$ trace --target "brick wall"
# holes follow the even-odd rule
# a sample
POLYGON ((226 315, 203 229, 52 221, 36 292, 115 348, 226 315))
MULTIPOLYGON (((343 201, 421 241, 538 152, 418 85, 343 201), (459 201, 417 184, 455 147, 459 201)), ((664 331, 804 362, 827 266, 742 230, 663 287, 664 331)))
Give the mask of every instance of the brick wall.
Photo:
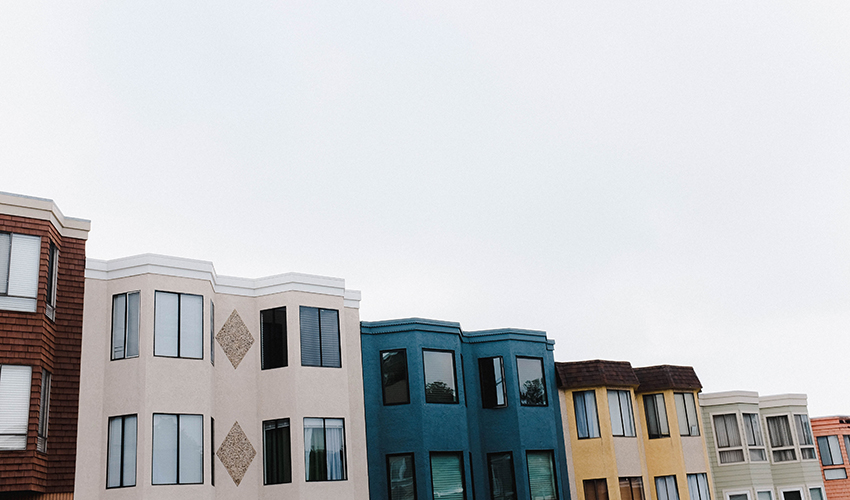
MULTIPOLYGON (((829 469, 842 468, 846 471, 850 465, 850 455, 845 447, 844 435, 850 435, 850 416, 830 417, 814 418, 810 420, 814 437, 834 435, 838 436, 838 438, 842 453, 843 465, 828 466, 829 469)), ((826 491, 826 498, 829 500, 850 500, 850 478, 846 479, 828 480, 824 479, 824 483, 826 491)), ((821 465, 822 473, 824 467, 821 465)))
POLYGON ((0 310, 0 364, 25 364, 33 367, 27 449, 18 451, 0 451, 0 499, 5 497, 2 492, 23 491, 57 493, 73 492, 75 464, 83 301, 85 261, 85 240, 73 238, 63 238, 50 222, 0 214, 0 231, 32 235, 41 237, 41 261, 37 310, 33 313, 0 310), (36 451, 39 404, 41 395, 42 368, 53 374, 46 454, 36 451), (48 256, 51 241, 59 248, 58 276, 55 321, 50 320, 45 314, 47 291, 48 256))

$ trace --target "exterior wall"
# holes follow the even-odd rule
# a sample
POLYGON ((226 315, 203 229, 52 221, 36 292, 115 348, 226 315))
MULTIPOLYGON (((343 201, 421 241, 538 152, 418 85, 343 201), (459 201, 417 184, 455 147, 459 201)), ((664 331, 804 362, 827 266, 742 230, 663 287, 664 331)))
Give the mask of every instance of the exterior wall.
POLYGON ((772 415, 789 415, 795 442, 797 439, 793 419, 793 414, 807 414, 805 395, 790 395, 774 397, 760 397, 755 392, 733 391, 724 393, 704 394, 700 396, 703 425, 713 474, 715 491, 718 499, 725 500, 732 494, 747 494, 749 499, 756 500, 758 491, 770 491, 773 499, 782 500, 782 491, 789 489, 801 489, 803 498, 811 500, 809 488, 823 488, 823 482, 817 460, 801 460, 799 443, 796 447, 797 460, 777 463, 773 460, 767 428, 766 417, 772 415), (723 414, 737 414, 740 432, 743 413, 758 414, 766 453, 768 460, 763 462, 754 462, 750 460, 745 447, 745 463, 720 464, 713 420, 713 416, 723 414))
POLYGON ((546 340, 545 333, 520 330, 497 330, 477 332, 462 332, 457 323, 417 319, 363 323, 361 329, 370 491, 372 500, 388 498, 387 455, 413 452, 417 498, 432 498, 430 453, 441 451, 463 452, 466 498, 490 498, 487 453, 512 452, 517 498, 530 498, 526 457, 528 450, 553 450, 558 499, 568 499, 566 463, 556 385, 551 341, 546 340), (454 351, 458 398, 458 404, 425 404, 423 348, 454 351), (383 400, 380 351, 406 349, 410 403, 385 406, 383 400), (520 406, 516 356, 542 357, 548 405, 539 407, 520 406), (507 408, 482 408, 478 358, 499 356, 503 358, 507 394, 507 408))
POLYGON ((359 336, 359 293, 345 290, 343 280, 302 275, 283 275, 254 281, 217 276, 209 263, 148 255, 108 262, 90 261, 87 270, 79 454, 89 458, 78 466, 77 495, 81 498, 234 499, 283 497, 309 499, 341 498, 364 499, 368 497, 359 336), (152 485, 152 434, 154 413, 203 415, 203 484, 152 485), (203 295, 203 360, 154 356, 154 299, 156 290, 203 295), (303 419, 312 417, 344 418, 347 480, 306 482, 303 419), (339 310, 341 368, 301 366, 300 305, 339 310), (106 489, 107 426, 110 416, 138 415, 136 486, 106 489), (139 357, 110 361, 112 302, 113 294, 140 290, 139 357), (264 486, 263 420, 290 419, 292 483, 264 486), (288 364, 284 367, 261 370, 260 311, 286 306, 288 364), (210 303, 214 303, 214 328, 217 336, 235 311, 253 338, 253 343, 235 369, 219 339, 215 342, 215 365, 210 360, 210 303), (231 476, 220 450, 236 422, 257 454, 249 461, 240 454, 235 463, 246 468, 239 482, 231 476), (215 435, 212 439, 211 418, 215 418, 215 435))
MULTIPOLYGON (((844 469, 846 474, 847 468, 850 463, 850 456, 846 447, 846 443, 844 436, 850 435, 850 416, 835 416, 833 417, 823 417, 811 419, 813 433, 815 437, 837 436, 838 438, 843 464, 837 465, 823 466, 821 463, 822 475, 824 469, 844 469)), ((850 478, 844 479, 832 479, 828 480, 823 475, 826 491, 826 495, 829 500, 850 500, 850 478)), ((818 449, 819 456, 823 455, 818 449)))
POLYGON ((40 262, 36 310, 31 312, 0 310, 0 365, 26 365, 32 367, 29 417, 26 450, 0 451, 0 499, 7 496, 33 498, 71 498, 74 482, 81 341, 85 254, 85 241, 90 225, 88 221, 64 217, 52 201, 0 193, 0 231, 41 237, 40 262), (43 369, 52 374, 46 452, 36 450, 43 369), (48 263, 51 242, 59 251, 55 312, 53 320, 47 315, 48 263))

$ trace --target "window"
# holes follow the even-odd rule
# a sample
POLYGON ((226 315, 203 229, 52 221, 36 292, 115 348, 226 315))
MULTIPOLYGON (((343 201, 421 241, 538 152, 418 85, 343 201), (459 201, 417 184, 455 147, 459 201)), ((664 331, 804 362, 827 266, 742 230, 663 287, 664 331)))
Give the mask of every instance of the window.
POLYGON ((677 414, 679 427, 680 436, 700 436, 699 426, 694 395, 693 393, 674 393, 674 399, 677 410, 677 414))
POLYGON ((489 480, 491 495, 491 500, 516 500, 517 494, 515 484, 515 476, 511 451, 503 453, 493 453, 487 455, 488 462, 489 480))
POLYGON ((537 500, 558 500, 554 469, 554 453, 550 450, 543 451, 527 451, 527 460, 530 490, 532 499, 537 500))
POLYGON ((285 306, 277 308, 261 311, 261 369, 270 369, 288 366, 287 342, 286 311, 285 306))
POLYGON ((430 455, 432 490, 434 500, 466 500, 463 458, 462 452, 450 452, 440 453, 432 452, 430 455))
POLYGON ((341 367, 339 320, 337 310, 300 306, 301 347, 301 366, 333 367, 341 367))
POLYGON ((52 375, 45 370, 42 370, 39 413, 37 440, 37 450, 41 452, 46 452, 49 417, 49 412, 51 385, 52 375))
POLYGON ((814 487, 816 488, 811 488, 809 489, 810 495, 811 500, 824 500, 823 494, 823 490, 818 487, 814 487))
POLYGON ((678 494, 676 478, 673 474, 668 476, 663 476, 655 477, 656 490, 657 494, 657 500, 678 500, 678 494))
POLYGON ((0 233, 0 309, 28 312, 36 312, 40 266, 41 237, 7 233, 0 233))
POLYGON ((547 399, 542 358, 537 358, 517 357, 517 363, 520 397, 520 404, 524 406, 547 406, 547 399))
POLYGON ((490 357, 478 359, 482 402, 483 408, 498 408, 507 406, 507 401, 506 388, 504 378, 503 357, 490 357))
POLYGON ((397 350, 383 351, 380 353, 381 359, 381 371, 383 402, 384 405, 409 404, 409 392, 406 349, 395 349, 397 350))
POLYGON ((788 417, 784 415, 766 417, 771 449, 774 462, 791 461, 796 460, 796 455, 788 417))
POLYGON ((130 292, 114 295, 112 307, 112 360, 136 357, 139 355, 139 322, 140 292, 130 292))
POLYGON ((454 352, 450 351, 440 351, 423 349, 423 357, 425 388, 425 399, 426 403, 437 403, 450 404, 459 402, 456 389, 456 376, 454 356, 454 352))
POLYGON ((741 416, 743 417, 744 427, 750 460, 754 462, 763 461, 767 461, 767 456, 764 447, 764 443, 758 414, 745 413, 741 416))
POLYGON ((832 435, 828 436, 821 436, 817 437, 817 441, 823 466, 839 465, 843 464, 843 460, 840 447, 839 440, 837 435, 832 435))
POLYGON ((621 477, 619 480, 619 484, 621 500, 644 500, 644 495, 642 481, 641 477, 621 477))
POLYGON ((809 422, 808 416, 804 414, 794 414, 795 424, 798 441, 801 447, 800 450, 802 459, 816 459, 815 451, 813 446, 814 444, 811 428, 809 422))
POLYGON ((333 418, 304 418, 305 459, 306 481, 323 481, 346 480, 346 475, 344 420, 333 418))
POLYGON ((713 415, 715 435, 719 456, 719 460, 721 464, 737 463, 746 461, 745 460, 736 414, 713 415))
POLYGON ((22 450, 26 449, 29 414, 32 370, 31 366, 15 365, 0 365, 0 450, 22 450))
POLYGON ((746 491, 742 493, 731 493, 727 495, 728 500, 749 500, 749 495, 746 491))
POLYGON ((107 472, 107 488, 127 487, 136 485, 137 424, 137 415, 127 415, 126 416, 110 417, 108 423, 107 472))
POLYGON ((846 470, 843 468, 839 468, 835 469, 823 469, 825 480, 846 479, 847 477, 846 470))
POLYGON ((579 439, 596 438, 600 437, 596 402, 595 391, 578 391, 573 393, 574 405, 576 415, 575 419, 576 421, 577 435, 579 439))
POLYGON ((803 500, 802 490, 789 490, 787 491, 782 491, 783 499, 786 500, 803 500))
POLYGON ((46 305, 46 314, 51 319, 55 319, 55 313, 58 279, 58 264, 59 254, 58 249, 52 242, 49 249, 48 262, 47 296, 46 305))
POLYGON ((203 296, 188 294, 156 291, 155 296, 154 356, 158 356, 203 359, 203 296))
POLYGON ((588 480, 584 480, 583 484, 585 496, 585 500, 608 500, 609 496, 608 497, 607 480, 605 479, 592 479, 588 480))
POLYGON ((213 417, 210 417, 210 451, 211 449, 210 458, 210 473, 211 485, 215 487, 215 454, 213 450, 215 450, 215 421, 213 417))
POLYGON ((636 437, 631 399, 631 392, 628 390, 607 390, 609 410, 613 434, 615 436, 636 437))
POLYGON ((169 414, 153 414, 153 447, 152 470, 152 484, 203 484, 203 415, 169 414))
POLYGON ((264 460, 264 485, 291 483, 291 455, 290 422, 287 418, 263 422, 264 460))
POLYGON ((389 500, 416 500, 416 490, 415 475, 414 456, 411 452, 406 454, 390 455, 387 456, 387 471, 389 486, 389 500))
POLYGON ((669 430, 665 402, 663 394, 651 394, 649 395, 644 395, 644 404, 647 421, 648 437, 652 439, 656 438, 669 437, 669 430))
POLYGON ((215 324, 214 303, 211 299, 210 304, 210 311, 209 326, 210 336, 209 340, 210 350, 210 361, 213 366, 215 365, 215 324))
POLYGON ((770 490, 766 490, 764 491, 758 491, 757 494, 757 500, 773 500, 772 492, 770 490))
POLYGON ((688 474, 687 477, 690 500, 710 500, 709 487, 707 481, 707 473, 698 473, 696 474, 688 474))

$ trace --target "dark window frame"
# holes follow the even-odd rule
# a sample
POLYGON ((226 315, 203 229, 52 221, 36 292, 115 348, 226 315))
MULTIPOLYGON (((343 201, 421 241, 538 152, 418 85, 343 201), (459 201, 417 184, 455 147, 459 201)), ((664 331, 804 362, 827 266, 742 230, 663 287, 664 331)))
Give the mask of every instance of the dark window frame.
POLYGON ((210 359, 211 365, 215 366, 215 314, 214 301, 210 298, 210 315, 209 319, 210 337, 210 359))
POLYGON ((422 360, 425 403, 428 404, 460 404, 457 367, 456 358, 456 352, 452 350, 429 348, 422 348, 421 350, 422 360), (427 379, 425 359, 425 351, 430 352, 438 352, 451 354, 453 374, 454 376, 454 401, 449 402, 433 401, 428 401, 427 379))
POLYGON ((299 308, 299 333, 302 339, 301 352, 301 366, 311 367, 332 368, 342 368, 342 336, 340 316, 340 310, 336 309, 301 305, 299 308), (319 319, 318 323, 319 333, 318 342, 319 340, 319 364, 304 364, 303 329, 303 323, 301 320, 304 309, 313 309, 317 310, 319 319), (325 364, 323 347, 325 335, 322 330, 321 311, 332 311, 336 312, 338 356, 339 360, 339 365, 325 364))
POLYGON ((650 439, 670 438, 669 417, 666 406, 666 399, 662 393, 643 394, 644 407, 646 419, 647 437, 650 439), (650 427, 650 408, 647 402, 651 399, 653 399, 653 406, 655 410, 655 420, 659 426, 656 433, 650 427), (665 427, 668 429, 665 435, 663 432, 661 422, 661 416, 658 410, 658 400, 657 396, 661 396, 662 406, 664 410, 665 427))
POLYGON ((292 427, 290 418, 285 418, 266 420, 262 422, 263 446, 263 485, 287 484, 292 483, 292 427), (289 444, 288 451, 289 457, 278 457, 279 460, 284 459, 283 477, 280 481, 270 482, 269 475, 269 471, 270 465, 267 461, 269 457, 267 438, 267 433, 271 431, 277 431, 285 428, 287 431, 289 444), (266 428, 267 424, 272 424, 276 427, 269 429, 266 428))
POLYGON ((138 414, 127 414, 110 417, 107 420, 107 443, 106 462, 107 466, 106 477, 106 489, 114 489, 135 487, 138 482, 138 425, 139 423, 138 414), (109 431, 110 423, 116 419, 121 419, 121 438, 120 477, 119 481, 120 485, 116 486, 109 486, 109 474, 108 469, 109 465, 110 435, 109 431), (134 417, 136 421, 136 443, 135 447, 136 457, 136 468, 134 472, 134 484, 124 484, 125 441, 126 432, 124 432, 126 417, 134 417))
POLYGON ((418 495, 416 475, 415 456, 414 452, 407 452, 403 453, 398 453, 386 454, 385 459, 386 471, 387 475, 388 499, 393 500, 390 459, 396 457, 409 457, 411 462, 412 477, 413 485, 413 499, 417 500, 418 495))
POLYGON ((598 400, 596 397, 596 392, 593 388, 589 390, 573 391, 573 406, 575 417, 576 435, 578 439, 597 439, 601 438, 601 432, 598 409, 598 400), (587 408, 587 402, 584 395, 588 393, 593 394, 594 398, 596 424, 595 429, 595 435, 591 435, 588 414, 586 410, 582 418, 586 423, 585 425, 588 431, 586 435, 583 436, 578 426, 579 420, 579 415, 577 401, 577 396, 581 394, 585 408, 587 408))
POLYGON ((52 320, 55 321, 55 313, 57 296, 58 278, 59 250, 57 246, 52 242, 49 243, 48 264, 47 288, 45 314, 52 320))
POLYGON ((52 374, 43 367, 42 373, 39 408, 37 434, 37 443, 36 450, 42 453, 46 453, 47 449, 47 442, 49 422, 51 388, 52 382, 52 374))
POLYGON ((410 402, 410 386, 409 367, 407 357, 407 348, 398 348, 396 349, 391 349, 383 350, 379 352, 380 371, 381 383, 382 401, 384 406, 391 406, 409 404, 410 402), (385 373, 384 354, 386 353, 402 353, 403 364, 404 368, 404 376, 406 388, 406 400, 395 402, 387 402, 387 397, 385 381, 385 373))
POLYGON ((502 456, 507 455, 510 460, 510 470, 513 487, 514 498, 517 498, 517 488, 515 464, 512 451, 501 452, 487 453, 486 457, 487 459, 487 464, 488 482, 490 490, 490 499, 493 500, 495 495, 494 490, 492 468, 492 459, 497 456, 502 456))
POLYGON ((527 407, 548 407, 548 396, 549 392, 547 386, 545 364, 542 357, 526 356, 518 356, 515 357, 515 363, 517 367, 517 378, 518 384, 520 405, 527 407), (540 361, 541 378, 540 376, 543 392, 543 404, 532 404, 523 402, 523 396, 522 398, 523 391, 521 386, 522 382, 520 374, 519 363, 519 359, 530 359, 540 361))
POLYGON ((210 472, 211 486, 215 486, 215 424, 215 419, 211 415, 210 420, 210 472))
POLYGON ((203 437, 204 431, 204 419, 202 414, 182 413, 171 413, 153 412, 151 420, 151 486, 166 486, 193 485, 204 484, 203 456, 206 451, 203 437), (154 452, 153 441, 155 434, 155 417, 156 415, 177 416, 177 426, 175 452, 176 456, 175 462, 176 470, 176 482, 172 483, 153 483, 154 463, 154 452), (201 437, 199 441, 201 448, 201 478, 200 482, 180 482, 180 416, 200 416, 201 428, 201 437))
POLYGON ((505 365, 503 356, 492 356, 486 357, 478 358, 480 387, 482 403, 482 408, 491 409, 505 408, 508 407, 507 383, 505 373, 505 365), (501 375, 501 391, 504 402, 503 404, 498 404, 498 390, 499 384, 496 378, 495 370, 492 370, 494 374, 494 379, 491 386, 489 379, 485 380, 484 376, 485 370, 489 376, 489 372, 492 368, 492 363, 494 359, 499 359, 501 375), (489 362, 491 364, 485 369, 483 368, 484 364, 489 362), (484 395, 492 391, 492 396, 486 396, 484 395))
POLYGON ((429 465, 431 480, 431 487, 432 499, 434 494, 434 474, 432 463, 432 458, 435 456, 455 456, 459 457, 460 470, 461 476, 461 483, 463 487, 463 499, 466 500, 468 495, 467 494, 468 487, 466 481, 466 466, 464 453, 461 451, 431 451, 429 454, 429 465))
POLYGON ((139 354, 138 352, 134 355, 127 355, 127 347, 129 335, 129 313, 130 295, 138 295, 138 317, 139 323, 136 327, 136 333, 137 337, 136 342, 139 351, 141 351, 140 346, 140 342, 141 330, 140 326, 141 318, 141 294, 140 290, 133 290, 131 291, 123 292, 112 295, 112 322, 110 325, 110 361, 138 358, 139 354), (114 329, 115 307, 115 298, 119 296, 123 296, 124 304, 124 341, 123 354, 119 357, 115 357, 115 348, 114 344, 115 334, 114 329))
POLYGON ((596 478, 594 479, 584 479, 582 482, 585 500, 609 500, 609 490, 606 478, 596 478), (592 486, 593 495, 591 498, 587 493, 592 486), (601 485, 604 489, 604 491, 599 490, 601 485), (604 498, 600 496, 604 492, 604 498))
POLYGON ((557 464, 555 459, 556 455, 554 449, 546 449, 532 450, 530 449, 525 452, 527 476, 529 480, 529 492, 531 492, 531 474, 529 469, 530 463, 528 459, 529 454, 545 453, 549 455, 551 467, 553 485, 554 485, 553 491, 555 496, 555 500, 559 500, 559 486, 557 464))
MULTIPOLYGON (((324 453, 327 453, 327 429, 326 420, 342 420, 342 453, 341 453, 343 469, 343 477, 338 479, 306 479, 306 474, 309 467, 305 461, 305 482, 331 482, 348 481, 348 466, 347 453, 348 449, 347 444, 345 418, 343 417, 304 417, 302 420, 302 431, 307 427, 303 425, 304 420, 311 419, 322 420, 322 424, 323 440, 325 444, 324 453)), ((304 446, 305 451, 307 450, 308 446, 305 439, 304 446)))
POLYGON ((198 294, 182 292, 174 292, 163 290, 154 290, 154 329, 153 356, 158 357, 177 359, 185 359, 204 360, 204 336, 203 332, 204 314, 204 308, 205 306, 202 294, 198 294), (156 354, 156 295, 158 293, 178 295, 177 320, 177 355, 173 355, 156 354), (181 297, 184 295, 201 297, 201 310, 200 319, 201 323, 200 334, 201 347, 200 352, 200 357, 194 357, 181 355, 181 348, 182 328, 181 324, 182 314, 182 302, 181 297))
MULTIPOLYGON (((288 343, 287 310, 286 306, 281 306, 260 311, 260 342, 261 370, 267 370, 288 367, 288 343), (280 357, 280 364, 274 364, 273 367, 270 358, 267 362, 267 357, 271 358, 271 354, 266 351, 271 346, 267 346, 267 334, 265 325, 267 322, 263 320, 264 313, 271 314, 274 320, 281 310, 283 315, 282 332, 282 340, 281 344, 282 350, 282 354, 280 357)), ((278 324, 273 321, 268 323, 278 324)))

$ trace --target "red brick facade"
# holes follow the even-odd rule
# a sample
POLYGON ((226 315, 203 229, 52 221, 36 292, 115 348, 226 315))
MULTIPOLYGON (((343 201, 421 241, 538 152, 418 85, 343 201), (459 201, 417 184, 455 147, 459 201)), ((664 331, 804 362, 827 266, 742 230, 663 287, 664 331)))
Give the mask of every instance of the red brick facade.
MULTIPOLYGON (((830 417, 812 418, 810 421, 814 437, 837 436, 837 441, 840 448, 843 464, 837 464, 824 467, 820 449, 818 455, 821 462, 822 475, 824 469, 844 469, 846 476, 848 467, 850 467, 850 456, 846 447, 846 442, 844 436, 850 436, 850 416, 834 416, 830 417)), ((850 500, 850 478, 840 479, 833 479, 827 480, 824 476, 824 482, 827 500, 850 500)))
POLYGON ((31 399, 26 450, 0 451, 0 498, 31 498, 19 492, 52 493, 49 497, 60 498, 73 493, 75 467, 85 264, 85 239, 63 237, 50 221, 0 214, 0 232, 41 236, 41 252, 38 299, 36 312, 20 312, 0 310, 0 364, 28 365, 32 367, 31 399), (52 382, 46 453, 36 451, 42 376, 42 368, 52 373, 52 382), (59 253, 55 322, 45 314, 48 283, 48 257, 51 243, 57 246, 59 253))

